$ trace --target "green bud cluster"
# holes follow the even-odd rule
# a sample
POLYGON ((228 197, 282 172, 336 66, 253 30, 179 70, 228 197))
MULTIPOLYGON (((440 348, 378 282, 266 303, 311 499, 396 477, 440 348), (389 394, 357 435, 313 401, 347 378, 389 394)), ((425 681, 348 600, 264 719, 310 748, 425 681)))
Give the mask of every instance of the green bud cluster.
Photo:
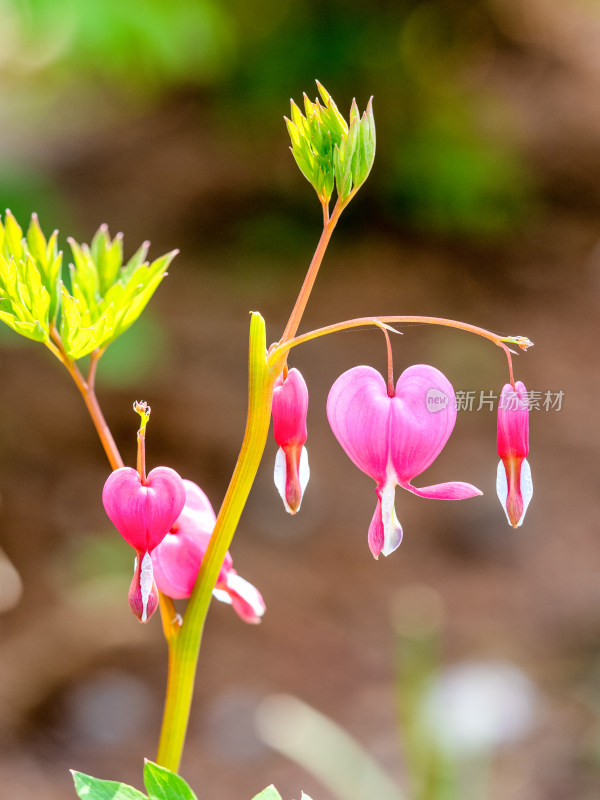
POLYGON ((3 223, 0 219, 0 319, 18 333, 40 342, 49 343, 59 337, 66 356, 76 360, 97 350, 102 351, 138 318, 163 278, 177 250, 162 256, 150 263, 146 259, 149 243, 145 242, 127 262, 123 264, 122 235, 111 238, 106 226, 101 226, 88 246, 69 239, 74 262, 70 265, 70 291, 61 277, 62 253, 57 250, 57 231, 46 240, 35 213, 26 234, 8 210, 3 223))
POLYGON ((304 115, 295 103, 291 100, 291 119, 285 118, 292 144, 291 151, 301 171, 315 189, 322 204, 329 204, 335 187, 339 200, 343 202, 349 199, 366 180, 374 161, 376 140, 371 98, 361 118, 355 99, 351 105, 349 123, 344 119, 330 95, 317 80, 317 86, 321 97, 312 102, 304 95, 304 115))

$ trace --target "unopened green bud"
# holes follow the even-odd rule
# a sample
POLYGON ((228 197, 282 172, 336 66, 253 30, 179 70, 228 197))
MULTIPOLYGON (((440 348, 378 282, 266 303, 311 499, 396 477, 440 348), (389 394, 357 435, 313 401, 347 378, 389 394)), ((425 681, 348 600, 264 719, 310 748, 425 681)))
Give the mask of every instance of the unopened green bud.
POLYGON ((291 151, 301 171, 314 188, 323 204, 328 206, 335 188, 338 198, 342 202, 348 201, 367 178, 373 163, 375 154, 375 127, 372 109, 372 97, 361 118, 356 102, 352 102, 349 124, 344 118, 326 89, 317 81, 320 97, 313 102, 304 94, 304 115, 295 102, 291 100, 291 119, 285 118, 292 145, 291 151))

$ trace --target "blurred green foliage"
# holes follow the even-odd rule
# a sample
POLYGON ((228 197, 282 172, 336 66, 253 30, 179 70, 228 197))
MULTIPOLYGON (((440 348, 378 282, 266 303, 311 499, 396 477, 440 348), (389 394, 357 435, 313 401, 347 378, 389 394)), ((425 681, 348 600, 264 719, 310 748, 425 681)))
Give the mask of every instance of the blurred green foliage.
POLYGON ((70 101, 74 88, 88 99, 101 92, 97 115, 103 115, 112 95, 122 115, 124 98, 135 108, 161 103, 184 90, 212 109, 215 121, 231 139, 273 141, 284 147, 281 118, 287 111, 287 98, 305 91, 312 97, 316 77, 333 93, 340 108, 348 108, 354 95, 362 108, 373 93, 375 118, 379 133, 377 158, 367 191, 389 219, 430 234, 499 236, 524 223, 534 206, 535 184, 519 156, 510 118, 489 77, 504 42, 492 0, 399 0, 365 4, 360 0, 257 0, 251 4, 241 0, 85 0, 1 0, 0 7, 9 23, 0 34, 0 89, 46 93, 49 86, 70 101))
POLYGON ((34 61, 36 57, 63 77, 95 77, 117 86, 127 85, 146 94, 159 88, 183 83, 212 82, 221 78, 232 61, 233 27, 223 4, 213 0, 126 0, 13 0, 22 50, 34 61))

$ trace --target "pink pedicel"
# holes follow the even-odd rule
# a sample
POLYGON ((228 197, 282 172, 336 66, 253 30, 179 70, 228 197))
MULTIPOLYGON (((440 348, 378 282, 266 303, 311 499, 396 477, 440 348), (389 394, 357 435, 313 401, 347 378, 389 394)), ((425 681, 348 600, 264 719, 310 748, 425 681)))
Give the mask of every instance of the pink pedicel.
MULTIPOLYGON (((158 589, 176 600, 190 597, 217 518, 210 503, 202 489, 190 480, 183 480, 186 498, 183 510, 161 543, 151 553, 154 576, 158 589)), ((260 592, 251 584, 239 576, 233 566, 231 555, 227 553, 212 595, 219 600, 232 605, 237 614, 247 623, 259 623, 266 609, 260 592)))
POLYGON ((505 384, 502 390, 498 407, 497 450, 501 460, 498 465, 497 478, 497 493, 510 525, 514 528, 519 527, 522 523, 533 493, 531 470, 526 457, 529 451, 529 407, 527 391, 522 381, 517 381, 514 387, 510 384, 505 384))
POLYGON ((304 446, 307 438, 306 420, 308 407, 308 390, 302 375, 296 368, 292 368, 284 379, 283 375, 278 378, 275 384, 272 405, 272 412, 274 427, 274 436, 279 448, 275 461, 274 480, 288 513, 295 514, 299 510, 304 492, 310 475, 307 452, 304 446))
POLYGON ((135 549, 137 554, 134 575, 129 592, 129 601, 133 612, 142 623, 148 621, 158 606, 158 593, 153 577, 152 562, 149 555, 165 537, 183 509, 186 495, 183 481, 175 471, 167 467, 159 467, 152 470, 144 481, 135 469, 124 467, 112 472, 104 485, 102 500, 107 514, 123 538, 135 549))
POLYGON ((412 480, 430 466, 442 450, 452 431, 456 420, 456 400, 452 385, 440 371, 428 365, 414 365, 405 370, 397 381, 394 394, 390 396, 385 381, 376 370, 368 366, 360 366, 350 369, 338 378, 330 390, 327 403, 327 416, 334 434, 342 447, 356 466, 376 481, 377 506, 369 528, 368 537, 369 546, 375 558, 382 554, 387 556, 399 546, 402 538, 402 529, 397 519, 394 506, 396 484, 420 497, 453 500, 462 499, 482 494, 475 486, 462 482, 450 482, 419 488, 412 486, 412 480))

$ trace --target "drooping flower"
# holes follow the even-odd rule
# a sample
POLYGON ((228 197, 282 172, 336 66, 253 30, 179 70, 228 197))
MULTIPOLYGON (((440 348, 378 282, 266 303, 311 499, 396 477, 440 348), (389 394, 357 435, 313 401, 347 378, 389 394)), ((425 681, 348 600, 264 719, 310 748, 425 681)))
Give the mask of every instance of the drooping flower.
POLYGON ((397 381, 394 394, 389 394, 384 378, 370 366, 360 366, 350 369, 339 377, 331 388, 327 403, 327 416, 334 434, 349 457, 360 469, 376 481, 377 506, 369 528, 368 537, 369 546, 374 556, 388 555, 400 545, 402 529, 397 519, 394 506, 396 484, 421 497, 454 500, 480 495, 481 491, 469 483, 451 482, 419 488, 412 486, 412 480, 430 466, 442 450, 454 427, 457 411, 454 391, 449 381, 439 370, 427 365, 414 365, 405 370, 397 381))
POLYGON ((185 488, 179 474, 166 466, 153 469, 143 481, 138 472, 130 467, 122 467, 112 472, 105 483, 102 495, 103 504, 107 514, 121 535, 137 552, 134 575, 129 592, 129 602, 133 612, 142 622, 146 622, 153 614, 158 604, 158 593, 153 577, 152 561, 150 555, 163 539, 181 512, 185 502, 185 488))
MULTIPOLYGON (((186 478, 183 482, 185 489, 185 504, 181 513, 163 540, 151 553, 155 580, 159 590, 174 599, 188 598, 191 594, 217 518, 210 503, 202 489, 186 478)), ((237 614, 246 622, 258 623, 265 612, 265 604, 259 591, 251 584, 236 573, 231 556, 228 552, 222 565, 213 595, 219 600, 232 605, 237 614)))
POLYGON ((282 374, 275 383, 272 405, 272 412, 274 427, 274 436, 279 448, 276 457, 274 473, 275 484, 289 513, 294 514, 299 510, 304 492, 310 476, 307 452, 305 445, 307 437, 306 421, 308 406, 308 390, 302 375, 296 368, 292 368, 284 379, 282 374))
POLYGON ((521 525, 533 493, 531 470, 526 457, 529 451, 529 408, 527 391, 522 381, 517 381, 513 387, 510 383, 503 386, 498 407, 497 450, 501 460, 498 465, 497 478, 497 493, 510 525, 515 528, 521 525))

